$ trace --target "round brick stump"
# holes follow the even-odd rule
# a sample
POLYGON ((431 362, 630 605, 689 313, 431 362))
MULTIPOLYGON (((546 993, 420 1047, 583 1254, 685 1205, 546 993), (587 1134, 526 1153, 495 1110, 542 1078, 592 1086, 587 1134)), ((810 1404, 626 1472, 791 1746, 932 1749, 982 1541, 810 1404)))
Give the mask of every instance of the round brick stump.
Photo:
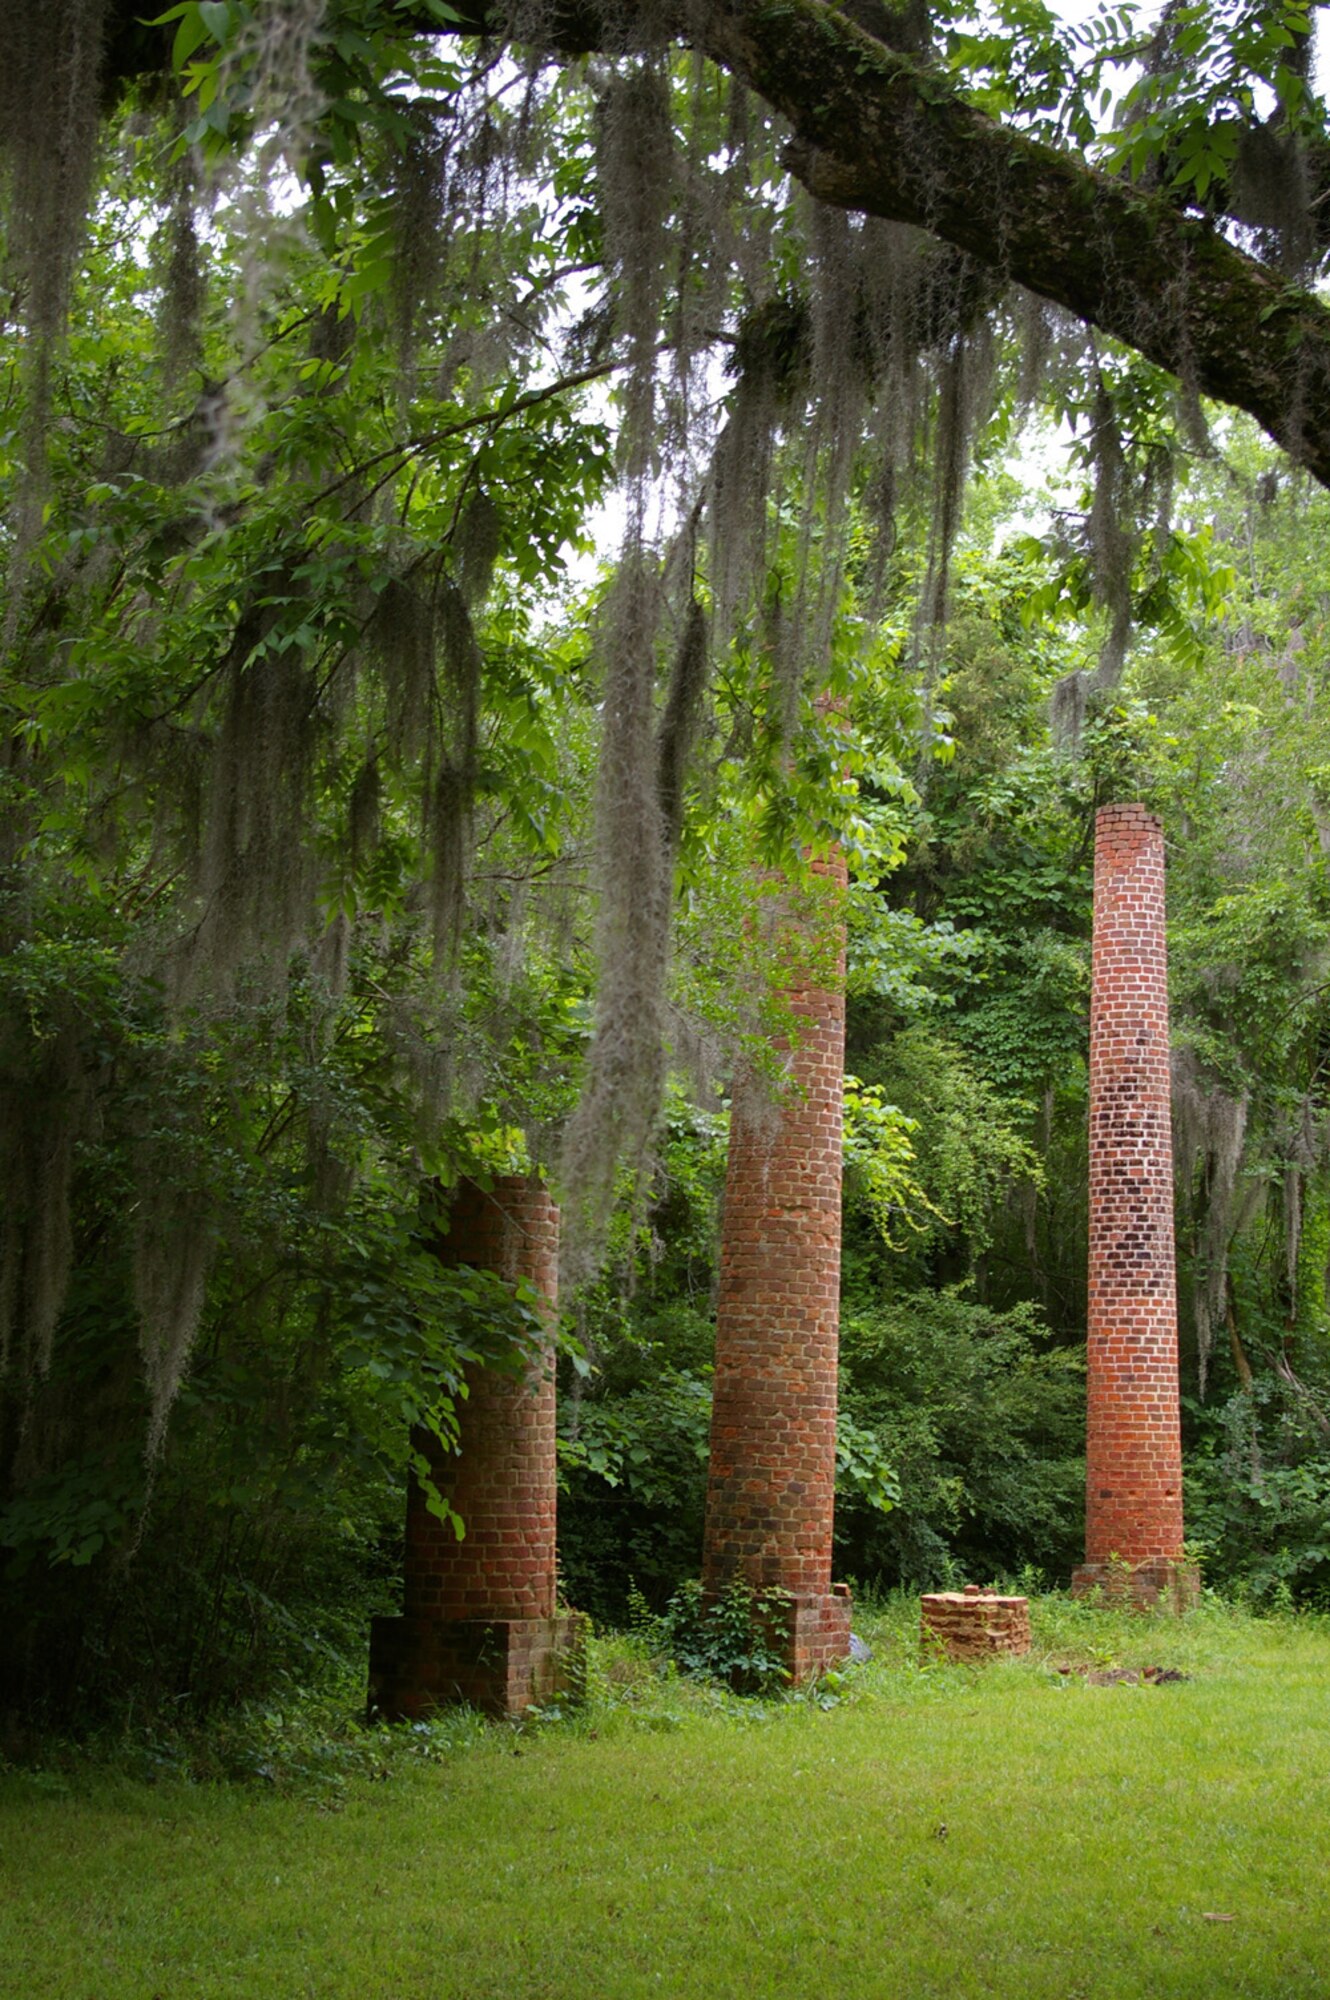
POLYGON ((925 1658, 941 1653, 950 1661, 973 1663, 997 1657, 1024 1655, 1030 1650, 1029 1601, 1025 1596, 1002 1596, 970 1585, 962 1591, 924 1594, 921 1599, 921 1652, 925 1658))

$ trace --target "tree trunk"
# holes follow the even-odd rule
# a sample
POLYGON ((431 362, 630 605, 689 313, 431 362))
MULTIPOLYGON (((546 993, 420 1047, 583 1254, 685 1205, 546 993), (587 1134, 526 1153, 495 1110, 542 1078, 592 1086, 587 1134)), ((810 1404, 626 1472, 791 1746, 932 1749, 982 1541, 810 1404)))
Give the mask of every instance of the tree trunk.
POLYGON ((1254 1376, 1241 1339, 1236 1319, 1234 1289, 1231 1275, 1227 1275, 1225 1282, 1225 1298, 1226 1318, 1232 1356, 1241 1389, 1247 1393, 1253 1388, 1254 1376))

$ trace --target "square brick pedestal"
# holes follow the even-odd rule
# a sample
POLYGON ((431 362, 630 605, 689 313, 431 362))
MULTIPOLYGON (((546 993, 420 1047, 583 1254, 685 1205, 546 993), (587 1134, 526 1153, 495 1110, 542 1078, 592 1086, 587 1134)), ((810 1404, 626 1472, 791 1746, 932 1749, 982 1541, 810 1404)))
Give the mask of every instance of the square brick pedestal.
POLYGON ((1158 1608, 1180 1613, 1194 1607, 1199 1600, 1201 1577, 1197 1565, 1168 1557, 1135 1562, 1096 1562, 1083 1564, 1072 1573, 1071 1594, 1082 1597, 1097 1589, 1105 1603, 1145 1610, 1158 1608))
MULTIPOLYGON (((754 1617, 766 1648, 784 1664, 792 1686, 799 1686, 846 1661, 850 1653, 852 1601, 848 1584, 835 1584, 826 1592, 787 1590, 778 1585, 768 1586, 754 1602, 754 1617)), ((708 1612, 724 1602, 723 1593, 703 1588, 703 1612, 708 1612)))
POLYGON ((414 1617, 379 1617, 372 1620, 369 1679, 369 1713, 387 1720, 416 1720, 445 1705, 464 1702, 490 1715, 511 1716, 576 1687, 585 1653, 586 1618, 575 1612, 547 1618, 454 1621, 414 1617))
POLYGON ((849 1654, 852 1604, 848 1585, 838 1584, 826 1593, 789 1593, 789 1613, 785 1641, 785 1663, 790 1672, 792 1684, 797 1686, 845 1662, 849 1654))

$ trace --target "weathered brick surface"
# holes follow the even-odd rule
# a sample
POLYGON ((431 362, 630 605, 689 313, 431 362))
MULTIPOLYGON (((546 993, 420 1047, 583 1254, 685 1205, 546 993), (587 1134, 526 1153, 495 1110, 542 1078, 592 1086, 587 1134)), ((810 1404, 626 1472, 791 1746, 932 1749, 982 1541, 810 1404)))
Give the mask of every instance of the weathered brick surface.
MULTIPOLYGON (((460 1404, 459 1454, 444 1459, 428 1434, 416 1439, 431 1460, 437 1485, 466 1523, 466 1536, 459 1543, 451 1527, 429 1512, 419 1486, 412 1480, 408 1501, 404 1612, 448 1619, 518 1619, 553 1615, 556 1589, 556 1525, 555 1390, 552 1355, 547 1351, 521 1376, 491 1369, 472 1369, 467 1376, 468 1398, 460 1404)), ((443 1262, 497 1272, 510 1280, 526 1278, 552 1309, 557 1293, 559 1214, 547 1190, 535 1177, 513 1176, 497 1179, 488 1191, 464 1181, 452 1201, 448 1232, 438 1251, 443 1262)))
POLYGON ((1022 1655, 1030 1650, 1029 1600, 1021 1596, 1003 1596, 968 1585, 964 1591, 925 1594, 921 1599, 921 1649, 926 1657, 940 1649, 949 1660, 976 1661, 1003 1655, 1022 1655))
POLYGON ((507 1620, 444 1620, 427 1617, 377 1618, 372 1623, 370 1691, 370 1712, 394 1719, 419 1719, 443 1704, 465 1702, 493 1716, 515 1715, 577 1686, 585 1647, 585 1618, 577 1612, 557 1616, 507 1620))
MULTIPOLYGON (((719 1276, 716 1361, 703 1564, 703 1589, 719 1590, 735 1580, 787 1590, 793 1603, 790 1666, 796 1680, 822 1670, 848 1651, 850 1603, 847 1591, 832 1593, 830 1581, 834 1498, 841 1214, 844 999, 843 950, 840 972, 830 989, 805 985, 788 995, 802 1031, 788 1053, 792 1087, 774 1119, 766 1090, 737 1082, 733 1098, 719 1276)), ((824 869, 843 888, 845 867, 838 859, 824 869)))
POLYGON ((1075 1569, 1072 1586, 1075 1595, 1098 1593, 1104 1603, 1144 1610, 1159 1609, 1182 1613, 1199 1602, 1201 1579, 1197 1564, 1174 1558, 1160 1558, 1152 1561, 1087 1563, 1075 1569))
POLYGON ((1090 1240, 1087 1369, 1087 1502, 1086 1569, 1074 1579, 1079 1588, 1102 1580, 1096 1570, 1114 1556, 1131 1565, 1175 1564, 1182 1554, 1183 1529, 1173 1219, 1163 835, 1157 820, 1140 805, 1114 805, 1100 810, 1096 830, 1090 1068, 1090 1240))
MULTIPOLYGON (((416 1445, 429 1457, 437 1486, 466 1524, 462 1540, 430 1511, 414 1478, 408 1491, 403 1620, 375 1620, 371 1649, 371 1704, 385 1714, 415 1715, 434 1703, 463 1698, 495 1712, 510 1712, 542 1697, 559 1674, 559 1650, 576 1640, 580 1625, 554 1620, 556 1591, 555 1390, 552 1351, 547 1348, 522 1375, 481 1368, 469 1370, 457 1454, 444 1455, 428 1432, 417 1434, 416 1445)), ((499 1177, 488 1190, 464 1181, 452 1199, 448 1231, 438 1248, 442 1261, 528 1279, 553 1312, 557 1289, 559 1218, 557 1207, 537 1177, 499 1177)))
POLYGON ((786 1662, 795 1686, 817 1676, 844 1661, 849 1653, 852 1606, 849 1585, 831 1584, 827 1591, 790 1595, 786 1662))

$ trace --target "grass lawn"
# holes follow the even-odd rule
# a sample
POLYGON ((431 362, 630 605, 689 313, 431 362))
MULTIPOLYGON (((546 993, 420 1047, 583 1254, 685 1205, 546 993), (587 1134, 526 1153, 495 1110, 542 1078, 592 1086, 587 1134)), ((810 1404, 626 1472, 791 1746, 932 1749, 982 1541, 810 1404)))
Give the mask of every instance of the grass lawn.
POLYGON ((917 1666, 909 1605, 858 1620, 877 1657, 822 1697, 751 1705, 661 1675, 623 1642, 598 1646, 587 1707, 512 1730, 460 1720, 428 1732, 386 1731, 354 1746, 352 1776, 323 1781, 316 1763, 274 1761, 269 1783, 158 1781, 73 1759, 0 1773, 0 1992, 6 2000, 289 2000, 357 1995, 359 2000, 615 2000, 648 1995, 847 2000, 1002 1994, 1007 2000, 1330 1995, 1330 1624, 1308 1618, 1257 1622, 1213 1604, 1181 1622, 1111 1615, 1051 1598, 1037 1601, 1032 1658, 979 1671, 917 1666), (1182 1682, 1095 1682, 1084 1670, 1138 1665, 1180 1668, 1182 1682))

